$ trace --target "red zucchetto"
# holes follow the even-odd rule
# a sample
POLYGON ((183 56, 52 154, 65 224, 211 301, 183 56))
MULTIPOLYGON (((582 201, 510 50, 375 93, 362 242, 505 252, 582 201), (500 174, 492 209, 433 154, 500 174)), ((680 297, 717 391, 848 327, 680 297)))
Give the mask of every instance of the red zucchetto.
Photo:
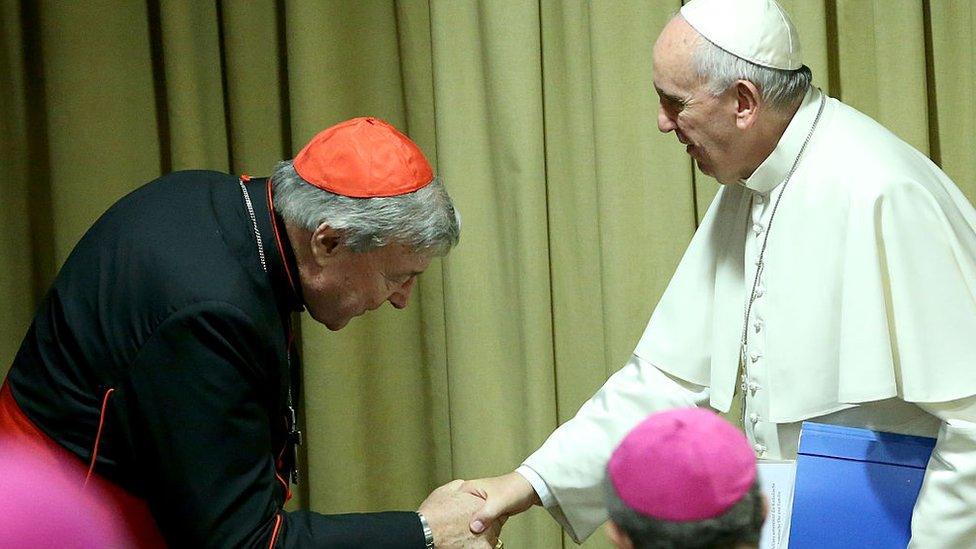
POLYGON ((373 117, 361 117, 342 122, 320 132, 298 153, 293 162, 295 170, 304 180, 317 187, 339 195, 357 198, 390 197, 414 192, 433 181, 433 172, 423 153, 415 143, 388 123, 373 117))

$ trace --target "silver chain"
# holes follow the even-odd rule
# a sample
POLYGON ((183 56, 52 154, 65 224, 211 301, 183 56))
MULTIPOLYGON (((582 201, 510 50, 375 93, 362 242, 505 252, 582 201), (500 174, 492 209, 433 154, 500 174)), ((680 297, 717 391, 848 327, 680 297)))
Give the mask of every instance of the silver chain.
POLYGON ((766 227, 766 234, 762 245, 757 263, 756 272, 746 308, 745 313, 740 352, 740 359, 744 369, 746 362, 746 352, 748 341, 748 326, 752 306, 756 298, 756 291, 764 265, 764 256, 769 239, 772 225, 780 202, 806 148, 812 137, 823 112, 826 101, 826 96, 822 94, 820 105, 814 121, 798 154, 784 180, 780 193, 775 201, 771 215, 766 227))
POLYGON ((243 194, 245 205, 252 223, 253 230, 256 241, 261 265, 264 272, 268 272, 261 235, 259 231, 252 203, 242 179, 239 179, 239 184, 243 194))
MULTIPOLYGON (((287 420, 289 424, 289 437, 294 437, 288 442, 292 445, 293 461, 291 475, 291 482, 297 485, 299 481, 298 464, 298 455, 297 446, 302 445, 302 432, 297 429, 297 415, 293 404, 292 387, 290 375, 292 369, 290 346, 286 351, 286 360, 288 367, 287 396, 286 403, 288 414, 287 420)), ((268 272, 261 235, 259 231, 252 203, 243 181, 239 178, 239 184, 241 189, 248 214, 250 218, 257 245, 260 261, 264 272, 268 272)))

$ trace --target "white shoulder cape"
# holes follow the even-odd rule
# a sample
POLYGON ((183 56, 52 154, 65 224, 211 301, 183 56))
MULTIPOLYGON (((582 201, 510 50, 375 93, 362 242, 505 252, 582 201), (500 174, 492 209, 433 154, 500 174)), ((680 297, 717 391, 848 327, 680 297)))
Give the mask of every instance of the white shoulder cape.
MULTIPOLYGON (((911 402, 942 402, 976 394, 976 212, 952 181, 926 157, 860 112, 828 97, 823 115, 778 208, 766 251, 764 320, 768 374, 769 421, 794 422, 862 403, 896 396, 911 402)), ((720 190, 686 252, 635 350, 636 355, 678 378, 711 388, 711 406, 727 412, 735 387, 745 302, 744 249, 752 192, 766 192, 781 184, 812 124, 822 93, 812 88, 774 152, 749 180, 720 190)))

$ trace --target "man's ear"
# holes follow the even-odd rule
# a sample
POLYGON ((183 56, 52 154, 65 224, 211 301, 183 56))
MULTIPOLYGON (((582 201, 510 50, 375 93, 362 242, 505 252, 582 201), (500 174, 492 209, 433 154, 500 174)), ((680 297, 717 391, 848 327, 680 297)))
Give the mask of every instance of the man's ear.
POLYGON ((322 223, 311 233, 310 246, 311 255, 317 264, 322 265, 337 254, 338 254, 342 246, 342 233, 331 227, 326 223, 322 223))
POLYGON ((736 124, 739 129, 748 129, 756 123, 759 110, 762 102, 760 92, 754 83, 746 80, 737 80, 733 87, 735 93, 736 107, 736 124))
POLYGON ((605 530, 608 537, 615 546, 620 549, 634 549, 633 543, 624 531, 612 521, 607 521, 605 524, 605 530))

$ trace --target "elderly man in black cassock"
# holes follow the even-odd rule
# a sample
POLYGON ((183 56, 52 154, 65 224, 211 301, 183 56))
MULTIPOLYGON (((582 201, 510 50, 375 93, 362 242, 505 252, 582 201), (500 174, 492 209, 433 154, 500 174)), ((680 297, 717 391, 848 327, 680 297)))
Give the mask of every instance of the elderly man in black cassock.
POLYGON ((269 179, 239 177, 208 171, 177 172, 158 179, 122 198, 96 222, 73 250, 34 318, 0 393, 0 435, 30 448, 39 459, 87 469, 87 480, 110 495, 108 502, 142 546, 297 547, 491 547, 497 534, 472 539, 465 519, 477 506, 476 498, 455 491, 460 480, 437 490, 415 511, 326 516, 310 512, 283 512, 296 468, 294 449, 301 440, 294 409, 300 370, 290 318, 303 308, 331 330, 342 329, 351 318, 390 302, 396 309, 406 307, 414 282, 434 257, 444 255, 459 241, 459 220, 450 198, 417 146, 393 127, 375 118, 358 118, 320 132, 292 161, 281 162, 269 179))

